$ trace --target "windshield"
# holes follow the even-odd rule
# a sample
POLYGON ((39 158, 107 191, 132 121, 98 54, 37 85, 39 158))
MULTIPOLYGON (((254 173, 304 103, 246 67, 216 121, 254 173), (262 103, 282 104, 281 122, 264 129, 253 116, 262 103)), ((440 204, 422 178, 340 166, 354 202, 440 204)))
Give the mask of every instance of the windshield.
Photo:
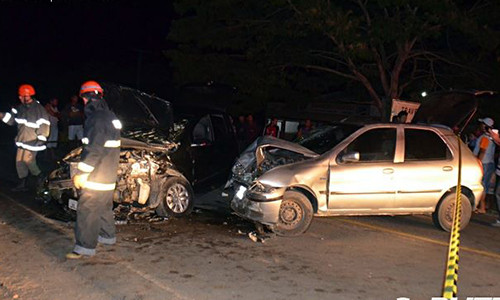
POLYGON ((350 125, 342 124, 344 125, 325 125, 317 128, 311 131, 306 137, 294 140, 294 142, 299 144, 319 154, 322 154, 331 149, 362 126, 350 125))

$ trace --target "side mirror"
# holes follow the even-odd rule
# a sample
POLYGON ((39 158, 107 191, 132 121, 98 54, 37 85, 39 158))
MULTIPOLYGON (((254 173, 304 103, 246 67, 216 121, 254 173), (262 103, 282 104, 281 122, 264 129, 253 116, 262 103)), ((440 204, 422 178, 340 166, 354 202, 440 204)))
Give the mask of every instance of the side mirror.
POLYGON ((359 161, 360 157, 360 156, 359 152, 349 152, 342 155, 341 154, 340 160, 342 163, 357 162, 359 161))

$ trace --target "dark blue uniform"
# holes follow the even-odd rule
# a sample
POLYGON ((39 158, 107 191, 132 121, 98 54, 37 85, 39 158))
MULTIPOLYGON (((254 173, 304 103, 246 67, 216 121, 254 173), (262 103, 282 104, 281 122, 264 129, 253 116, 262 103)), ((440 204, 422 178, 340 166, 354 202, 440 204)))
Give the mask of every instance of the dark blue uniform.
POLYGON ((83 187, 81 196, 78 203, 75 231, 76 244, 73 252, 85 255, 94 255, 97 243, 112 244, 116 242, 115 232, 114 215, 112 210, 113 194, 116 185, 117 171, 120 153, 120 135, 121 123, 109 109, 103 99, 89 101, 85 107, 86 120, 84 128, 83 149, 78 167, 79 173, 89 173, 88 180, 83 187))

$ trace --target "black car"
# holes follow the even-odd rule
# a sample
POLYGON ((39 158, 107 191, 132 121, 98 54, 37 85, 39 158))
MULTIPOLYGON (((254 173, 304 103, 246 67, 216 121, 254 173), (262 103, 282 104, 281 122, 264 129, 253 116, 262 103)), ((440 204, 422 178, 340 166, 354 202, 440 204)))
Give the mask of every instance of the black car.
MULTIPOLYGON (((123 124, 120 161, 117 173, 117 183, 113 200, 117 204, 128 204, 156 211, 159 216, 179 216, 186 215, 192 212, 194 192, 203 192, 223 184, 238 153, 234 130, 229 115, 222 110, 193 107, 184 107, 174 114, 170 102, 127 87, 108 84, 103 84, 107 103, 123 124)), ((73 185, 71 178, 77 168, 82 148, 78 147, 64 157, 57 168, 49 174, 43 186, 37 194, 46 201, 55 201, 67 209, 77 210, 79 192, 73 185)))

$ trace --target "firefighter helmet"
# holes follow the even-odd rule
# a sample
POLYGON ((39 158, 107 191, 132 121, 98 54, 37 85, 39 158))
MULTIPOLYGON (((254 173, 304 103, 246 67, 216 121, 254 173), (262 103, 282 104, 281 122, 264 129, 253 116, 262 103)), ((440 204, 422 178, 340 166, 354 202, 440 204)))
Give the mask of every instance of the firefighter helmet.
POLYGON ((33 86, 28 84, 23 84, 19 86, 19 88, 18 92, 19 96, 31 96, 35 95, 35 90, 33 86))
POLYGON ((94 94, 98 94, 102 95, 103 94, 103 90, 101 86, 95 81, 88 81, 84 83, 83 83, 80 89, 80 96, 81 96, 88 93, 94 94))

